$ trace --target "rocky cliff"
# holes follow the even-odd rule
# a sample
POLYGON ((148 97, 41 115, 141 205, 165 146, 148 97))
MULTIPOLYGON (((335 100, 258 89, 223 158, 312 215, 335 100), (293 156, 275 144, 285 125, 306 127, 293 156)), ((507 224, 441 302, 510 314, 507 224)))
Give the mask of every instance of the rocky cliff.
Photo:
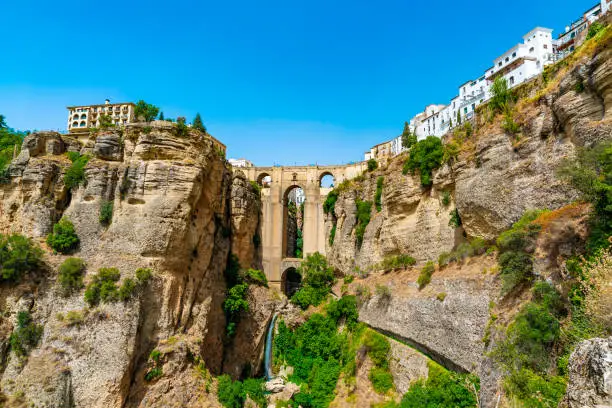
MULTIPOLYGON (((122 279, 133 277, 137 268, 152 268, 154 277, 143 293, 128 302, 104 303, 95 308, 88 308, 81 293, 65 297, 58 292, 56 267, 67 257, 46 251, 43 270, 18 285, 1 286, 2 327, 14 327, 17 313, 26 309, 44 329, 40 344, 27 359, 20 359, 2 349, 0 377, 1 392, 18 402, 50 407, 87 406, 199 406, 206 393, 194 395, 194 387, 205 388, 205 378, 195 375, 195 368, 200 362, 209 372, 220 373, 223 367, 226 322, 222 307, 225 296, 224 272, 230 250, 234 251, 246 266, 258 267, 260 256, 254 238, 258 233, 260 203, 240 174, 235 179, 225 161, 223 152, 213 139, 198 131, 182 133, 168 121, 149 124, 133 124, 122 131, 110 130, 77 139, 51 132, 34 133, 25 138, 21 152, 10 167, 11 183, 0 187, 0 232, 16 232, 31 237, 46 249, 44 239, 61 216, 72 221, 80 240, 79 248, 72 255, 84 259, 87 265, 86 282, 102 267, 114 267, 120 269, 122 279), (78 152, 90 155, 82 186, 70 189, 64 184, 64 175, 72 164, 65 152, 78 152), (155 349, 161 352, 162 378, 152 383, 143 379, 149 363, 149 353, 155 349), (100 222, 101 205, 112 202, 112 219, 107 226, 100 222), (70 313, 80 316, 77 322, 66 322, 62 317, 70 313)), ((259 356, 248 355, 248 363, 257 364, 259 356)), ((9 329, 2 332, 5 345, 9 329)))

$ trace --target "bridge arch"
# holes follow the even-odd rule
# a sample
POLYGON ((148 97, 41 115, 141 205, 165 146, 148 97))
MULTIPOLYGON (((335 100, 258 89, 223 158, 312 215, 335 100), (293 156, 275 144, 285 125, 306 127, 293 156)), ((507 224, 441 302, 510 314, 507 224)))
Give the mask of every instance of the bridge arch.
POLYGON ((256 180, 255 180, 260 186, 265 187, 270 187, 270 186, 272 182, 272 177, 269 173, 265 172, 263 172, 258 175, 256 180))
POLYGON ((294 266, 291 266, 284 271, 282 275, 281 282, 281 288, 283 292, 287 297, 291 297, 301 286, 302 281, 302 277, 294 266))
POLYGON ((334 187, 334 186, 336 182, 336 178, 332 172, 328 171, 323 171, 319 176, 319 186, 323 188, 327 188, 334 187))

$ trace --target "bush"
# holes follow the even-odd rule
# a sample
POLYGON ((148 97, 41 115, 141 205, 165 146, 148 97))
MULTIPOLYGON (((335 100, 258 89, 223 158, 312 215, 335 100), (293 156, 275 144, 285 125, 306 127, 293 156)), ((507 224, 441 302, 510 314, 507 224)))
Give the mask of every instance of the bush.
POLYGON ((520 369, 522 370, 512 372, 504 381, 504 387, 506 392, 521 401, 522 406, 538 408, 556 408, 564 395, 566 388, 565 380, 561 377, 551 376, 546 378, 538 375, 529 369, 520 369))
POLYGON ((251 284, 260 285, 258 286, 268 287, 268 283, 267 278, 264 272, 260 270, 249 269, 245 272, 244 277, 245 281, 251 284))
POLYGON ((390 371, 387 369, 377 367, 373 367, 370 371, 368 378, 369 378, 371 382, 374 389, 377 393, 384 394, 393 388, 394 384, 393 377, 390 371))
POLYGON ((323 204, 323 209, 325 213, 325 214, 334 213, 335 205, 339 196, 339 194, 337 190, 333 190, 328 193, 328 194, 323 204))
POLYGON ((332 319, 338 324, 341 318, 345 319, 345 323, 350 330, 354 328, 358 321, 357 300, 355 296, 343 296, 338 301, 332 300, 326 307, 327 316, 332 319))
POLYGON ((102 201, 100 207, 99 221, 102 225, 107 226, 111 224, 113 213, 113 209, 114 205, 113 201, 102 201))
POLYGON ((152 276, 152 272, 151 269, 147 268, 138 268, 135 272, 136 279, 137 279, 140 284, 145 284, 150 280, 152 276))
POLYGON ((384 180, 384 177, 380 176, 377 179, 377 184, 375 196, 375 203, 377 211, 380 212, 382 209, 382 192, 384 180))
POLYGON ((507 109, 508 105, 514 101, 512 94, 508 86, 506 79, 502 77, 497 77, 491 87, 491 93, 492 95, 489 104, 490 109, 495 113, 501 113, 507 109))
POLYGON ((35 269, 39 266, 42 258, 43 252, 39 247, 33 244, 31 240, 20 234, 14 234, 6 235, 0 234, 0 283, 4 281, 10 281, 15 282, 19 281, 23 274, 35 269))
POLYGON ((90 158, 88 155, 81 155, 75 152, 69 152, 69 157, 72 162, 71 166, 69 167, 64 176, 64 183, 67 188, 70 189, 77 187, 85 181, 85 168, 90 158))
POLYGON ((462 221, 457 208, 456 208, 449 213, 450 217, 448 226, 455 228, 459 228, 462 224, 462 221))
POLYGON ((176 128, 176 132, 178 136, 182 136, 183 137, 187 136, 189 132, 189 128, 186 123, 186 119, 183 117, 177 117, 176 124, 177 122, 176 128))
POLYGON ((391 289, 386 285, 377 284, 375 288, 375 293, 378 297, 382 299, 387 300, 391 298, 391 289))
POLYGON ((256 181, 252 181, 251 179, 250 184, 252 189, 255 194, 259 196, 261 195, 262 187, 263 186, 259 185, 256 181))
POLYGON ((386 337, 372 330, 368 330, 364 338, 364 345, 370 358, 376 367, 384 368, 388 368, 389 366, 388 356, 390 351, 390 344, 386 337))
POLYGON ((329 241, 329 245, 332 246, 333 246, 334 241, 337 228, 337 224, 335 223, 334 223, 330 231, 329 241))
POLYGON ((311 305, 318 306, 327 296, 331 291, 331 287, 335 281, 334 271, 332 267, 329 267, 324 256, 317 252, 308 256, 305 261, 301 264, 297 271, 303 278, 302 283, 302 287, 292 296, 291 301, 304 309, 311 305))
POLYGON ((43 326, 37 325, 33 322, 29 312, 25 311, 22 311, 17 313, 17 326, 14 330, 9 339, 9 343, 13 351, 17 356, 22 357, 27 356, 31 349, 36 347, 42 336, 43 332, 43 326))
POLYGON ((440 254, 438 258, 438 264, 440 268, 441 268, 449 264, 452 256, 451 253, 445 252, 444 252, 440 254))
POLYGON ((59 270, 58 281, 62 289, 63 295, 68 295, 74 291, 81 289, 83 286, 83 277, 85 270, 85 262, 81 259, 72 257, 67 259, 60 265, 59 270))
POLYGON ((514 121, 514 113, 512 108, 506 107, 504 111, 504 115, 501 126, 503 130, 510 134, 515 135, 520 132, 520 125, 514 121))
POLYGON ((419 290, 423 288, 431 282, 431 277, 435 271, 435 266, 433 261, 430 261, 426 263, 426 264, 422 269, 417 280, 418 286, 419 284, 419 290))
POLYGON ((605 25, 599 22, 595 22, 589 26, 589 28, 586 39, 588 40, 595 37, 595 36, 605 28, 605 25))
POLYGON ((395 255, 397 256, 385 257, 381 263, 376 266, 381 269, 386 271, 398 268, 405 268, 410 266, 414 266, 416 264, 416 260, 412 257, 408 255, 395 255))
POLYGON ((130 278, 125 278, 121 286, 118 291, 118 296, 119 300, 124 301, 126 301, 130 299, 134 293, 137 287, 135 281, 130 278))
POLYGON ((136 105, 134 109, 134 114, 137 120, 143 120, 147 122, 153 121, 157 117, 159 112, 159 108, 151 104, 149 104, 142 100, 139 100, 136 105))
POLYGON ((447 295, 445 292, 442 292, 437 294, 436 299, 441 302, 443 302, 445 299, 447 295))
POLYGON ((223 308, 226 314, 226 319, 228 323, 226 329, 227 335, 230 337, 234 337, 237 324, 240 318, 240 314, 249 310, 249 304, 246 298, 248 293, 248 283, 242 283, 234 286, 229 289, 223 304, 223 308))
POLYGON ((98 305, 100 301, 107 303, 117 301, 119 298, 119 292, 116 283, 120 278, 120 271, 116 268, 100 268, 98 274, 93 276, 91 281, 87 287, 84 296, 85 301, 92 307, 98 305))
POLYGON ((378 164, 376 160, 372 158, 367 161, 367 168, 368 172, 372 172, 378 168, 378 164))
POLYGON ((368 201, 362 201, 358 199, 356 200, 357 214, 357 224, 355 230, 355 234, 356 238, 357 246, 360 249, 363 242, 363 238, 365 233, 366 228, 370 221, 371 217, 371 212, 372 202, 368 201))
POLYGON ((507 293, 519 284, 531 281, 532 277, 533 263, 531 255, 521 251, 509 251, 500 254, 498 258, 498 263, 501 269, 502 289, 502 293, 507 293))
POLYGON ((229 375, 225 374, 218 378, 218 399, 222 406, 228 408, 241 408, 244 402, 244 398, 242 390, 242 384, 238 381, 234 382, 229 375))
POLYGON ((441 166, 444 153, 442 143, 440 139, 434 136, 428 136, 427 138, 416 143, 412 148, 408 160, 404 163, 403 172, 405 175, 410 171, 413 175, 419 169, 421 182, 422 186, 427 187, 431 186, 432 182, 432 171, 441 166))
POLYGON ((445 190, 446 191, 442 191, 442 202, 443 206, 448 207, 446 206, 450 205, 451 200, 451 196, 450 192, 445 190))
POLYGON ((76 234, 74 226, 71 221, 64 217, 59 222, 54 225, 52 234, 47 237, 47 244, 55 251, 64 254, 66 254, 76 249, 79 243, 78 235, 76 234))

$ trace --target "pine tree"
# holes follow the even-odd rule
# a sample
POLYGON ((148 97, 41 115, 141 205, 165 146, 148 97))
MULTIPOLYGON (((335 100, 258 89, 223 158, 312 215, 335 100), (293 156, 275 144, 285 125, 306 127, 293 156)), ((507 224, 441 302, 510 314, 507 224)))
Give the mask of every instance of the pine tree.
POLYGON ((199 113, 197 113, 193 121, 192 127, 205 133, 208 131, 202 121, 201 116, 199 113))
POLYGON ((457 112, 457 125, 460 125, 461 123, 461 113, 459 109, 457 112))
POLYGON ((416 133, 412 133, 409 126, 408 122, 405 122, 404 129, 402 133, 401 139, 402 141, 402 146, 407 149, 411 148, 417 141, 416 133))
POLYGON ((160 112, 159 116, 159 120, 162 121, 166 120, 164 119, 164 115, 163 112, 160 112))

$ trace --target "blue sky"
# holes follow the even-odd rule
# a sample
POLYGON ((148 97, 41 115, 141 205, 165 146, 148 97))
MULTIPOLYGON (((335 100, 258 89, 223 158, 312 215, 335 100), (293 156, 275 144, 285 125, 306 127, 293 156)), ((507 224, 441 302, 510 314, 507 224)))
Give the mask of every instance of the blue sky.
POLYGON ((100 103, 107 97, 116 102, 142 99, 160 106, 167 117, 186 116, 189 120, 199 111, 211 133, 227 145, 230 157, 247 157, 259 165, 284 164, 330 164, 361 160, 364 150, 401 132, 403 123, 430 103, 448 103, 461 83, 478 76, 491 65, 493 59, 518 42, 534 26, 550 27, 557 36, 564 27, 594 4, 596 0, 434 1, 303 0, 130 2, 6 0, 2 5, 0 31, 0 112, 6 116, 9 125, 19 129, 65 129, 66 105, 100 103))

